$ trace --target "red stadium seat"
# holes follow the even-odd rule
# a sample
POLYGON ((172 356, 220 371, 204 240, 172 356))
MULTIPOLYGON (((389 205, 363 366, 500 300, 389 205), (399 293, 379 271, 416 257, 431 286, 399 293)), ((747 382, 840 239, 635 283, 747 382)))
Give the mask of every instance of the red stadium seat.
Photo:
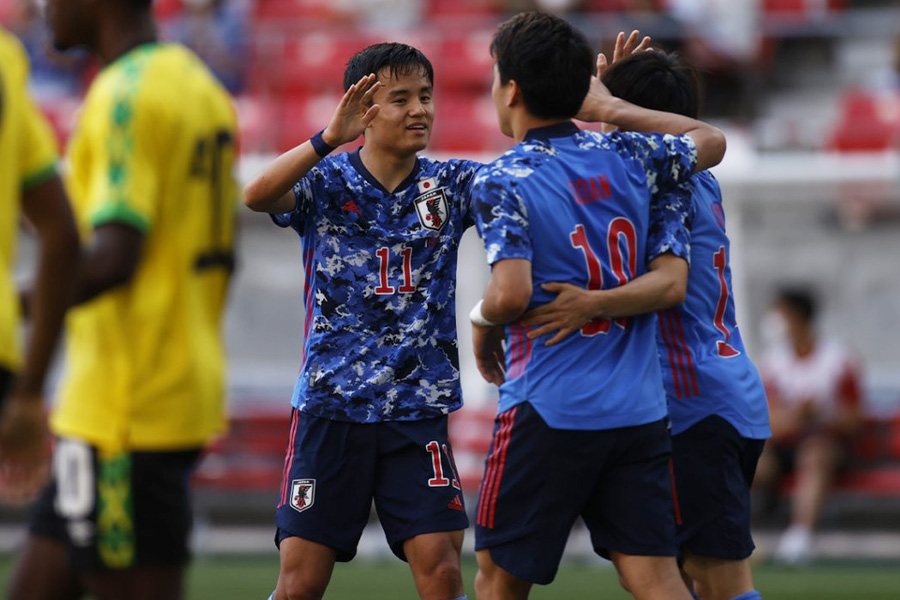
POLYGON ((153 9, 155 17, 160 20, 164 21, 183 10, 183 5, 182 0, 155 0, 153 4, 153 9))
POLYGON ((301 94, 293 94, 284 98, 280 108, 280 115, 276 120, 278 124, 276 136, 276 147, 279 152, 286 151, 307 139, 328 125, 334 110, 340 100, 341 96, 340 91, 335 92, 309 95, 301 94))
POLYGON ((326 18, 335 15, 330 0, 256 0, 255 13, 257 19, 277 21, 296 21, 304 19, 326 18))
POLYGON ((875 95, 863 90, 851 90, 842 97, 839 120, 828 144, 829 148, 845 152, 866 151, 881 151, 896 147, 900 137, 900 94, 890 95, 875 95))
POLYGON ((427 15, 431 17, 462 16, 484 16, 497 14, 502 10, 503 4, 494 0, 429 0, 427 10, 427 15))
POLYGON ((337 36, 332 34, 318 33, 310 33, 285 41, 280 67, 271 75, 280 79, 283 89, 319 92, 327 90, 342 90, 343 73, 347 62, 354 54, 368 45, 371 41, 364 36, 350 33, 337 36))
POLYGON ((434 130, 430 149, 453 153, 492 152, 510 147, 511 142, 500 133, 497 123, 495 109, 490 95, 486 93, 440 93, 436 95, 436 114, 434 130))
POLYGON ((451 34, 444 37, 440 46, 440 68, 436 75, 439 91, 462 88, 486 92, 491 87, 493 59, 490 53, 490 45, 493 33, 489 30, 485 29, 463 34, 451 34))

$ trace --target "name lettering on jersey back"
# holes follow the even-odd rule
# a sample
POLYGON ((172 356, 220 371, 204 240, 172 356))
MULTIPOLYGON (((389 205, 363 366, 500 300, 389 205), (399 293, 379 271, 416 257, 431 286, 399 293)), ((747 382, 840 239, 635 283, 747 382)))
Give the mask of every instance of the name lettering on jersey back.
POLYGON ((584 179, 569 180, 568 184, 573 197, 577 204, 588 204, 603 200, 610 199, 612 195, 609 181, 607 176, 601 174, 584 179))

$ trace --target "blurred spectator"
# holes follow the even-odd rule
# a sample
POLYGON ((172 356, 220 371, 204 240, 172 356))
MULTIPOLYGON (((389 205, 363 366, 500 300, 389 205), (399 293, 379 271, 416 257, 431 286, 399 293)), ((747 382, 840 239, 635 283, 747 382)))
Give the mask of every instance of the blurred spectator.
POLYGON ((423 15, 425 2, 418 0, 334 0, 334 5, 340 13, 356 21, 360 25, 373 30, 389 31, 407 29, 420 23, 423 15))
POLYGON ((41 9, 37 0, 18 0, 16 17, 11 26, 13 33, 20 39, 28 54, 31 65, 31 73, 30 86, 35 97, 40 101, 44 101, 62 96, 75 96, 80 93, 83 74, 88 62, 87 53, 79 53, 63 55, 53 49, 41 9))
POLYGON ((704 81, 702 107, 706 115, 752 117, 756 109, 758 84, 757 61, 761 45, 760 30, 760 9, 758 0, 668 0, 669 13, 685 27, 682 51, 686 58, 702 72, 704 81))
POLYGON ((775 490, 782 474, 795 470, 796 478, 790 525, 782 537, 774 557, 776 561, 791 564, 806 563, 812 558, 812 534, 837 471, 846 463, 851 442, 860 425, 861 392, 859 367, 849 351, 839 342, 819 336, 815 330, 816 302, 807 290, 783 290, 777 297, 768 321, 778 339, 762 359, 761 368, 769 399, 772 435, 759 462, 755 484, 761 489, 775 490))
POLYGON ((249 49, 247 25, 249 18, 245 3, 232 0, 182 0, 184 11, 172 18, 170 22, 164 29, 167 38, 180 42, 192 49, 208 66, 229 92, 236 94, 243 90, 245 82, 246 68, 249 63, 248 53, 249 49))
POLYGON ((900 35, 896 35, 894 42, 894 51, 892 64, 887 68, 879 70, 872 79, 871 86, 875 92, 900 93, 900 35))

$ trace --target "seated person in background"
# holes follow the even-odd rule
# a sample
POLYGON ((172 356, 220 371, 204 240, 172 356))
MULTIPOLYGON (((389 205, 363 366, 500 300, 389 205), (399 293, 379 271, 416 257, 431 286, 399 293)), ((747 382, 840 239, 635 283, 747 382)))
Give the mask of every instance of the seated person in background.
POLYGON ((781 540, 775 554, 775 561, 791 564, 807 562, 812 558, 812 534, 837 471, 847 457, 849 446, 860 424, 861 379, 858 365, 851 353, 839 342, 819 336, 815 330, 816 301, 807 290, 783 290, 776 297, 773 316, 782 339, 772 346, 764 356, 761 368, 769 399, 772 434, 758 465, 756 487, 773 490, 782 474, 796 470, 797 483, 791 511, 791 523, 781 540))

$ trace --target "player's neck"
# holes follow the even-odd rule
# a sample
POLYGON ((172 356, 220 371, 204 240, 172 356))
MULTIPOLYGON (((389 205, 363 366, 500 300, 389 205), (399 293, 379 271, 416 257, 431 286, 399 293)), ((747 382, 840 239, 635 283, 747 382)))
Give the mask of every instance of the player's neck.
POLYGON ((374 149, 369 145, 364 145, 360 152, 360 158, 368 171, 385 189, 392 192, 407 179, 415 166, 417 157, 415 153, 400 155, 374 149))
POLYGON ((518 143, 522 141, 529 130, 568 122, 571 120, 556 118, 548 119, 535 116, 526 110, 522 109, 515 112, 512 116, 510 122, 514 140, 518 143))
POLYGON ((104 64, 109 64, 139 45, 157 41, 157 29, 152 17, 148 14, 133 15, 124 13, 119 13, 103 22, 100 28, 97 46, 94 50, 104 64))

